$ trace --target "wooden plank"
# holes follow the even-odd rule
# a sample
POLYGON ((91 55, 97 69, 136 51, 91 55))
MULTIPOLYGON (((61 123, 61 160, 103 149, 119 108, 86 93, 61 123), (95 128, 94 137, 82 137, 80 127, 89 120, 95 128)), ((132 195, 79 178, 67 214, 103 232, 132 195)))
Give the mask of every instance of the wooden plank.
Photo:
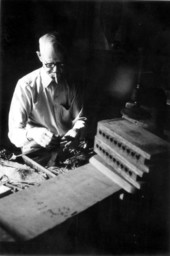
POLYGON ((38 163, 33 160, 29 157, 25 155, 24 155, 22 156, 26 164, 27 164, 38 171, 42 172, 48 175, 48 177, 49 177, 53 178, 57 176, 50 171, 42 166, 38 163))
MULTIPOLYGON (((150 165, 147 163, 146 159, 137 152, 135 152, 129 145, 128 147, 128 143, 125 144, 122 139, 115 137, 117 138, 108 139, 109 136, 106 135, 105 137, 103 136, 98 132, 96 136, 99 139, 109 146, 111 150, 122 156, 125 160, 137 167, 138 167, 140 174, 141 174, 144 172, 149 172, 150 165), (117 143, 117 146, 113 141, 113 140, 118 142, 119 141, 119 143, 117 143), (121 147, 119 146, 120 144, 121 146, 121 147), (129 149, 130 147, 130 151, 129 149)), ((106 134, 110 132, 104 129, 102 129, 106 134)), ((93 146, 96 147, 96 145, 93 146)))
MULTIPOLYGON (((95 137, 95 144, 94 151, 99 155, 102 157, 105 157, 106 154, 108 164, 112 165, 113 167, 121 169, 119 168, 121 167, 116 166, 116 163, 114 163, 113 158, 118 160, 117 161, 124 167, 127 167, 129 171, 141 177, 143 176, 143 170, 140 169, 117 152, 117 151, 113 149, 96 136, 95 137), (112 160, 107 157, 108 156, 112 156, 112 160)), ((150 170, 146 171, 149 172, 149 171, 150 170)))
POLYGON ((27 240, 35 237, 52 228, 100 201, 112 194, 120 190, 120 187, 100 172, 91 164, 87 164, 74 170, 46 181, 39 185, 37 185, 26 190, 18 192, 0 200, 0 223, 16 237, 22 240, 27 240))
POLYGON ((7 187, 4 185, 0 185, 0 198, 10 193, 11 189, 12 188, 7 187))
MULTIPOLYGON (((124 189, 125 190, 130 193, 133 193, 135 189, 133 185, 124 178, 126 177, 124 177, 119 174, 105 162, 103 160, 100 156, 96 155, 92 157, 91 156, 90 163, 92 164, 101 172, 114 182, 124 189)), ((140 185, 139 183, 139 187, 140 189, 140 185)))
MULTIPOLYGON (((102 162, 104 165, 109 167, 110 171, 116 173, 122 177, 134 186, 139 189, 141 188, 141 187, 138 181, 138 176, 130 169, 126 167, 122 161, 122 163, 118 160, 120 159, 115 158, 114 163, 113 162, 110 158, 111 155, 107 154, 101 154, 101 151, 97 149, 95 151, 100 158, 102 162)), ((94 165, 96 168, 98 167, 94 165)), ((96 158, 95 155, 94 158, 96 158)), ((90 162, 92 163, 91 160, 90 162)))
POLYGON ((115 119, 105 120, 98 122, 98 124, 97 133, 100 134, 100 130, 106 131, 106 133, 116 138, 130 149, 140 154, 144 158, 149 160, 153 157, 157 155, 161 154, 170 150, 170 146, 169 143, 148 131, 132 123, 127 120, 121 118, 119 119, 115 119))

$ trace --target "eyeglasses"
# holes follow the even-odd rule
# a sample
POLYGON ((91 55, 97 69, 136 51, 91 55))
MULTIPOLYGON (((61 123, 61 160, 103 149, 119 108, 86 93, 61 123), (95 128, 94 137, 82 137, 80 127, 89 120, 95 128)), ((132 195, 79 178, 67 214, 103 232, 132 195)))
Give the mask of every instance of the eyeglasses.
POLYGON ((57 67, 58 68, 64 68, 64 63, 60 62, 54 62, 56 63, 52 62, 54 63, 44 63, 45 67, 49 69, 51 69, 55 67, 56 65, 57 67))

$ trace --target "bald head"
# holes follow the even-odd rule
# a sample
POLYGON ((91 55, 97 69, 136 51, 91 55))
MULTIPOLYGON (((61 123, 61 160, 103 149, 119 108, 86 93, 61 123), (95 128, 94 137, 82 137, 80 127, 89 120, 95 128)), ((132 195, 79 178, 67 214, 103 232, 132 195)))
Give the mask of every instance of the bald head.
POLYGON ((39 50, 37 53, 37 54, 39 58, 42 63, 45 70, 51 77, 61 74, 62 70, 61 69, 61 64, 63 64, 64 60, 64 48, 61 42, 61 40, 59 34, 55 32, 56 33, 49 33, 42 36, 39 40, 39 50))
POLYGON ((47 56, 53 58, 57 58, 57 55, 60 59, 62 57, 63 59, 64 55, 64 48, 61 42, 61 39, 58 33, 56 32, 52 33, 48 33, 39 38, 39 52, 42 57, 46 57, 47 56))
POLYGON ((44 52, 44 49, 45 51, 47 47, 51 46, 57 50, 59 51, 63 51, 64 50, 62 45, 61 43, 61 39, 58 33, 54 32, 55 33, 50 33, 46 34, 41 37, 40 36, 39 42, 39 46, 40 52, 44 52))

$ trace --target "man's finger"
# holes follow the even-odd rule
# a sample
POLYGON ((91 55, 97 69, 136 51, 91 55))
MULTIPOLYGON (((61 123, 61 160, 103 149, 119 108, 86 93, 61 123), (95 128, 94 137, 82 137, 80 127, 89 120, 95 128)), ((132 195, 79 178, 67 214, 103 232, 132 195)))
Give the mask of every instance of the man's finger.
POLYGON ((60 140, 63 141, 71 141, 75 139, 75 138, 72 137, 68 135, 69 136, 65 136, 60 140))

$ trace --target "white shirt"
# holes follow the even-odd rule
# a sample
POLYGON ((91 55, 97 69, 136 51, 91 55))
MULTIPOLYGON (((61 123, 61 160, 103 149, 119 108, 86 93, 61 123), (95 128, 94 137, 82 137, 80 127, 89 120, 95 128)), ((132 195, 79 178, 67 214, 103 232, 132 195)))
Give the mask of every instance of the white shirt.
POLYGON ((36 127, 44 127, 53 133, 57 135, 63 135, 70 129, 77 126, 79 121, 86 120, 82 116, 82 106, 80 102, 79 97, 75 88, 69 87, 65 79, 63 77, 57 85, 50 77, 42 67, 30 73, 19 80, 16 86, 13 96, 10 108, 9 115, 9 132, 8 134, 10 141, 18 147, 22 147, 28 141, 26 135, 29 128, 36 127))

